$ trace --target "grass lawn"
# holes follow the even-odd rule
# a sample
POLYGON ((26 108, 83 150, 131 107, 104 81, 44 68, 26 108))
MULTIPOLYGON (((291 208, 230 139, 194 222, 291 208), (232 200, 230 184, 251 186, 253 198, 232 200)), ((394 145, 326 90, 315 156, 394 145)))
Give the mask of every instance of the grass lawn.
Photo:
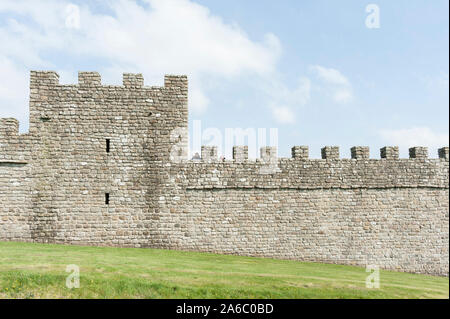
POLYGON ((68 246, 61 245, 7 242, 0 242, 0 298, 449 298, 449 278, 385 271, 380 271, 380 289, 369 289, 365 287, 365 279, 368 274, 364 268, 348 266, 213 254, 152 249, 68 246), (66 267, 70 264, 77 264, 80 269, 80 288, 68 289, 66 285, 66 267))

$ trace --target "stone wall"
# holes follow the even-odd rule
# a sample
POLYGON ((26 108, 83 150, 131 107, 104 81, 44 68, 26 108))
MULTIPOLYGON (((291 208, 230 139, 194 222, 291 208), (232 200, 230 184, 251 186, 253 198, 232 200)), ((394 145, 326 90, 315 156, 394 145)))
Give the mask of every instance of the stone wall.
MULTIPOLYGON (((369 159, 364 156, 360 159, 314 159, 300 158, 250 161, 246 160, 215 161, 209 158, 202 162, 189 162, 172 165, 166 186, 168 195, 159 199, 162 209, 160 227, 172 235, 166 248, 184 249, 321 262, 360 265, 377 265, 382 268, 412 272, 448 275, 448 204, 448 158, 430 159, 425 158, 397 159, 369 159)), ((335 153, 339 150, 335 148, 331 151, 335 153)))
POLYGON ((0 240, 18 240, 31 241, 30 226, 31 196, 31 167, 30 163, 31 149, 31 140, 30 136, 26 134, 22 135, 18 133, 19 124, 17 120, 10 118, 0 119, 0 240))
POLYGON ((448 190, 395 188, 391 189, 331 189, 327 190, 263 189, 237 189, 193 190, 180 195, 179 203, 168 201, 166 210, 159 222, 164 229, 172 235, 167 248, 290 259, 364 266, 377 265, 383 268, 411 272, 447 275, 448 265, 448 213, 443 207, 448 204, 448 190))
POLYGON ((307 146, 293 146, 291 158, 277 158, 276 149, 269 147, 261 148, 261 159, 249 160, 247 146, 236 146, 233 150, 233 160, 218 161, 216 148, 209 146, 202 147, 202 160, 187 161, 187 77, 166 75, 163 87, 145 87, 142 75, 125 73, 122 86, 102 85, 100 75, 95 72, 80 72, 78 84, 60 85, 57 73, 32 71, 30 85, 30 128, 28 134, 18 134, 18 122, 14 119, 0 119, 0 240, 14 240, 73 244, 168 248, 357 265, 375 264, 382 268, 413 272, 448 275, 448 190, 449 154, 448 147, 439 150, 439 158, 429 158, 425 147, 411 148, 409 159, 398 159, 398 147, 385 147, 380 150, 380 159, 369 159, 369 147, 359 146, 351 149, 351 159, 339 159, 339 147, 329 146, 322 148, 322 159, 309 159, 307 146))

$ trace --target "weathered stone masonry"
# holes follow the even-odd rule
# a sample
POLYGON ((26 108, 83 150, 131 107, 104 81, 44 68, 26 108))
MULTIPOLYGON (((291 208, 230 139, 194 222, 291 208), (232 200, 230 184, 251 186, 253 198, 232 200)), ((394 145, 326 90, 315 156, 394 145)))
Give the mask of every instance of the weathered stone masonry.
POLYGON ((439 158, 429 158, 425 147, 411 148, 409 159, 398 159, 398 147, 385 147, 380 150, 381 159, 370 159, 368 147, 351 148, 351 159, 339 159, 339 147, 323 147, 321 159, 309 159, 307 146, 293 146, 291 158, 277 158, 276 149, 269 147, 261 148, 261 159, 249 160, 247 146, 236 146, 233 150, 233 160, 219 161, 215 147, 202 147, 202 161, 187 161, 187 131, 188 127, 187 80, 186 76, 165 76, 164 87, 146 87, 141 74, 124 74, 122 86, 103 85, 97 72, 80 72, 78 85, 60 85, 57 73, 32 71, 30 85, 30 128, 27 134, 18 134, 18 121, 14 119, 0 119, 0 240, 181 249, 357 265, 375 264, 382 268, 430 274, 448 275, 449 263, 448 175, 449 169, 449 148, 439 149, 439 158))

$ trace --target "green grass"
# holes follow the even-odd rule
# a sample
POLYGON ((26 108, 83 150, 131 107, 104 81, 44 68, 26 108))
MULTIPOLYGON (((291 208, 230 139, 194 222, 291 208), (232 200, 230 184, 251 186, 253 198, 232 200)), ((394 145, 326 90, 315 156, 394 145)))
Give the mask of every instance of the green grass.
POLYGON ((271 259, 153 249, 98 247, 89 247, 9 242, 0 242, 0 298, 449 298, 449 278, 385 271, 380 271, 380 289, 369 289, 365 287, 365 279, 368 274, 364 268, 358 267, 271 259), (68 289, 65 285, 68 274, 65 271, 68 264, 77 264, 80 268, 80 289, 68 289))

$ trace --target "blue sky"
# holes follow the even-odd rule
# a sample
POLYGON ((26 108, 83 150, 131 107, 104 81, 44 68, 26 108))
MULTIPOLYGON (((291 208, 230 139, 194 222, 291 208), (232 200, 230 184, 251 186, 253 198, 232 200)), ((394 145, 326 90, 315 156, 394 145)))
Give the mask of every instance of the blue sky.
MULTIPOLYGON (((407 157, 408 146, 429 146, 431 157, 436 157, 436 148, 448 145, 449 113, 449 30, 448 1, 302 1, 210 0, 194 1, 180 0, 122 1, 19 1, 1 0, 0 5, 0 117, 18 117, 22 133, 28 130, 28 95, 29 69, 58 70, 61 83, 76 83, 78 70, 94 70, 101 73, 105 84, 120 84, 122 72, 140 72, 144 74, 146 85, 161 85, 165 73, 188 74, 190 82, 190 119, 191 135, 194 120, 201 120, 202 129, 213 128, 225 134, 225 128, 278 129, 279 156, 290 156, 290 148, 295 145, 309 145, 311 157, 319 158, 321 146, 336 145, 341 146, 341 157, 349 157, 350 146, 370 145, 372 158, 379 158, 379 148, 385 145, 399 145, 401 157, 407 157), (367 17, 366 6, 372 3, 379 7, 379 28, 368 28, 365 22, 367 17)), ((223 140, 212 141, 205 133, 203 144, 223 144, 223 140)), ((224 152, 229 158, 231 149, 223 145, 224 152)))

